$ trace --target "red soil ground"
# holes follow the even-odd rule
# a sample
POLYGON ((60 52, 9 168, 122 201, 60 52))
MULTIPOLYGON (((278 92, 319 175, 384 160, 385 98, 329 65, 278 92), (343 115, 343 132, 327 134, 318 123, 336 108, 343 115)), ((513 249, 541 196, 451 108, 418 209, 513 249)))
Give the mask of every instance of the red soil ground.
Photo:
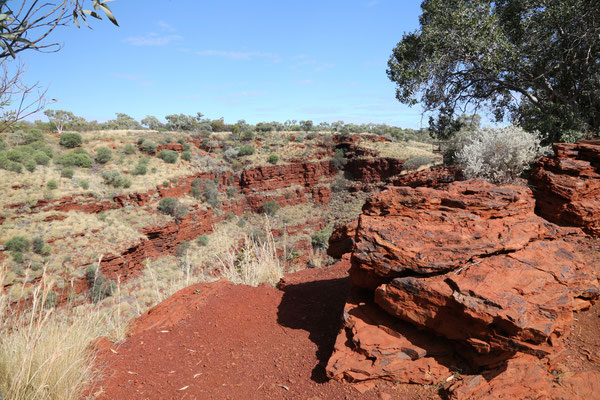
POLYGON ((92 391, 100 399, 327 399, 438 399, 435 388, 415 385, 396 385, 381 383, 362 393, 365 388, 328 380, 325 376, 325 366, 332 351, 336 336, 341 325, 340 318, 349 288, 348 263, 343 262, 329 268, 307 270, 286 276, 282 291, 265 285, 255 288, 223 282, 195 285, 183 290, 143 316, 134 324, 130 337, 118 347, 102 343, 97 365, 104 367, 104 380, 96 383, 92 391))

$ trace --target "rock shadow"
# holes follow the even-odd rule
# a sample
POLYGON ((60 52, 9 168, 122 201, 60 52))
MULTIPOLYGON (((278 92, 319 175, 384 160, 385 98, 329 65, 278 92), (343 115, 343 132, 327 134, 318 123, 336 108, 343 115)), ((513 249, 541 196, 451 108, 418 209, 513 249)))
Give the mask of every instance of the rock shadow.
POLYGON ((322 384, 328 380, 325 369, 333 350, 337 335, 342 325, 341 320, 343 309, 350 290, 349 277, 336 279, 322 280, 296 284, 291 284, 283 288, 284 294, 278 309, 278 323, 285 327, 304 330, 309 333, 309 338, 317 347, 316 356, 319 363, 312 369, 311 380, 322 384))

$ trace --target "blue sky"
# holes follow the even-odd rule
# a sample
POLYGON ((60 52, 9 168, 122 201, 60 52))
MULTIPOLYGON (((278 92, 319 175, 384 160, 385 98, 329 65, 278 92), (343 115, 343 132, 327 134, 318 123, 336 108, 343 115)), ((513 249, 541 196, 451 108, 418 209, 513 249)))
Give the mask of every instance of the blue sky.
POLYGON ((22 53, 22 60, 27 66, 27 80, 49 87, 47 97, 59 100, 49 108, 69 110, 80 116, 101 121, 114 118, 115 112, 122 112, 139 119, 151 114, 160 117, 174 113, 194 114, 199 111, 212 120, 223 116, 228 123, 243 119, 249 122, 311 119, 315 121, 382 122, 409 128, 417 128, 428 125, 419 107, 408 108, 394 99, 394 86, 385 75, 386 65, 393 48, 405 32, 417 29, 421 1, 366 0, 348 1, 265 1, 117 0, 109 3, 120 24, 119 29, 106 21, 92 21, 93 30, 71 26, 55 32, 53 39, 64 45, 59 52, 50 54, 22 53))

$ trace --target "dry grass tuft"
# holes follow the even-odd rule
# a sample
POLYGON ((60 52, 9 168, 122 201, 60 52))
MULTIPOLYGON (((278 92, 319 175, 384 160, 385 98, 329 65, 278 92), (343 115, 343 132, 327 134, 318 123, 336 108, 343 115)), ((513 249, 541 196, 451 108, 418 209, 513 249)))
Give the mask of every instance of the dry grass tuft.
POLYGON ((10 307, 7 295, 3 290, 0 294, 0 395, 4 399, 51 400, 60 400, 79 399, 83 388, 90 382, 94 375, 92 366, 94 357, 89 343, 98 336, 98 327, 102 325, 97 313, 84 313, 80 315, 70 315, 60 314, 50 306, 52 284, 43 277, 42 283, 34 289, 31 310, 17 314, 10 307))
POLYGON ((222 276, 236 284, 244 284, 252 286, 257 286, 263 283, 267 283, 273 286, 277 284, 283 275, 284 265, 278 257, 268 218, 265 218, 265 229, 266 235, 264 240, 259 242, 253 240, 246 236, 243 239, 243 244, 241 248, 231 248, 223 253, 219 260, 222 267, 222 276))

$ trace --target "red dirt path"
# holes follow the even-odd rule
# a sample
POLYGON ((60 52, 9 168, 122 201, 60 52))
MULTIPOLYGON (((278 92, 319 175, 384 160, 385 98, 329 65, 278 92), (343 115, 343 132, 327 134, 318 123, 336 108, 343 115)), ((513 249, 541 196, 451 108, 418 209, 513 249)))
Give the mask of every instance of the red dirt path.
POLYGON ((98 358, 98 365, 104 366, 105 380, 97 383, 93 389, 99 399, 323 399, 439 399, 434 388, 415 385, 391 385, 381 384, 362 394, 351 385, 326 380, 324 368, 331 353, 340 324, 340 318, 349 287, 347 276, 348 264, 343 262, 329 268, 307 270, 286 276, 286 286, 281 290, 266 286, 255 288, 223 282, 195 285, 181 291, 141 317, 132 328, 131 335, 119 348, 103 345, 98 358))

